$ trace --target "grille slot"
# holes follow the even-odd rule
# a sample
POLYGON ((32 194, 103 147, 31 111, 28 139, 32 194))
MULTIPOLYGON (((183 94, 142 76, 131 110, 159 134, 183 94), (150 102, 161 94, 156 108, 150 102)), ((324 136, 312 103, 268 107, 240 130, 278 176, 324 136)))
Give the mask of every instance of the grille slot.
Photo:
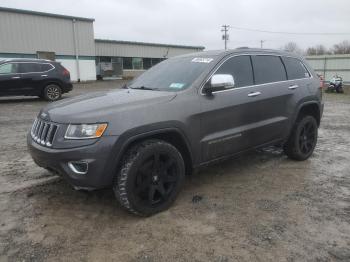
POLYGON ((57 131, 58 126, 57 125, 52 123, 46 122, 38 118, 34 121, 31 131, 31 136, 32 138, 35 142, 44 146, 51 147, 55 135, 57 131))

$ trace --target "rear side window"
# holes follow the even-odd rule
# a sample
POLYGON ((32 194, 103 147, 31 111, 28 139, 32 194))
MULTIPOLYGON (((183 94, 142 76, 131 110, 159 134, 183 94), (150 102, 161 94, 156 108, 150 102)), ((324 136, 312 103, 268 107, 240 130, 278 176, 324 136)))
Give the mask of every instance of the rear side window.
POLYGON ((0 65, 0 74, 9 74, 18 73, 18 64, 16 63, 8 63, 6 64, 0 65))
POLYGON ((22 73, 28 73, 37 72, 41 72, 41 64, 37 63, 20 63, 19 66, 19 72, 22 73))
POLYGON ((217 70, 215 74, 231 74, 234 78, 235 83, 235 87, 240 87, 249 86, 254 84, 253 77, 252 67, 251 63, 250 58, 249 56, 237 56, 229 59, 217 70))
POLYGON ((256 84, 261 84, 274 82, 283 81, 287 80, 286 72, 284 68, 284 66, 280 58, 281 57, 275 56, 263 55, 257 56, 252 56, 252 60, 253 64, 255 80, 256 84))
POLYGON ((53 67, 51 64, 47 63, 43 64, 40 64, 40 68, 41 70, 39 71, 44 72, 51 70, 53 67))
POLYGON ((292 80, 293 79, 299 79, 311 77, 309 73, 302 62, 299 60, 295 58, 288 57, 284 57, 282 58, 286 68, 287 72, 288 79, 292 80))

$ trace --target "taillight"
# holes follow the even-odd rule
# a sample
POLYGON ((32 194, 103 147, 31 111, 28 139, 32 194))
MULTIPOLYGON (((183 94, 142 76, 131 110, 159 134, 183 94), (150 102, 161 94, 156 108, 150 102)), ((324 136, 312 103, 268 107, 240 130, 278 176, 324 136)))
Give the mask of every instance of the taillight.
POLYGON ((69 77, 70 76, 70 72, 66 69, 64 68, 62 73, 63 73, 64 76, 68 76, 69 77))

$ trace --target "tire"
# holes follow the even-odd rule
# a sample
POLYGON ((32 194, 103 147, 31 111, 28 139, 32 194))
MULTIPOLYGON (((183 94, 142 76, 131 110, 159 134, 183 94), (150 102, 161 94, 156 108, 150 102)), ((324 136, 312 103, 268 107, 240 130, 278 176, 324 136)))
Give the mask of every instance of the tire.
POLYGON ((313 116, 309 115, 301 115, 297 120, 294 126, 291 134, 288 140, 284 146, 284 151, 286 155, 290 158, 294 160, 301 161, 308 159, 312 154, 317 143, 318 129, 317 121, 313 116))
POLYGON ((43 91, 43 98, 46 100, 51 102, 56 101, 60 99, 62 95, 62 91, 61 87, 55 84, 50 84, 46 86, 43 91))
POLYGON ((123 160, 120 168, 114 180, 113 189, 116 197, 119 202, 125 209, 134 214, 141 216, 149 216, 168 209, 175 200, 183 184, 185 176, 185 166, 183 158, 180 152, 172 145, 163 140, 145 140, 128 150, 123 160))

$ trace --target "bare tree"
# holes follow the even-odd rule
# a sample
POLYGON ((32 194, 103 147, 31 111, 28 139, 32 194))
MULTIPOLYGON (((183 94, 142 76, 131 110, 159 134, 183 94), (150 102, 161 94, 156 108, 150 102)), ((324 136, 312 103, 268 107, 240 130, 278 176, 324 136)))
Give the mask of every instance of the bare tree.
POLYGON ((350 54, 350 42, 347 40, 344 41, 338 44, 335 44, 333 47, 333 53, 336 54, 350 54))
POLYGON ((286 44, 283 49, 288 52, 296 53, 299 54, 303 54, 303 50, 300 48, 298 46, 295 42, 290 42, 286 44))
POLYGON ((313 47, 309 47, 306 52, 307 55, 324 55, 328 53, 329 53, 329 52, 325 46, 321 45, 317 45, 313 47))

